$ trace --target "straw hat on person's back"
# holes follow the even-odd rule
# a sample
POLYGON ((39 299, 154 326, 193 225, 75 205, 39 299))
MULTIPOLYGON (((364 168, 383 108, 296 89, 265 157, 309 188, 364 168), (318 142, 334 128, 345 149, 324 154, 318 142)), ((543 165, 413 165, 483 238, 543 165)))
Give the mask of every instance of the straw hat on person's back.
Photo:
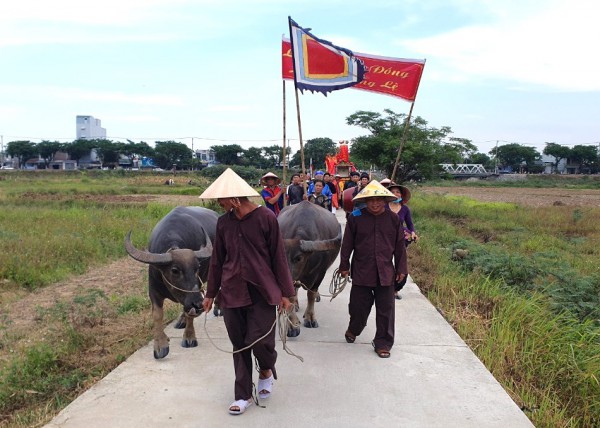
POLYGON ((388 189, 391 191, 392 188, 398 188, 400 191, 402 198, 403 202, 406 203, 410 200, 411 196, 411 192, 410 191, 407 187, 394 183, 393 183, 388 186, 388 189))
MULTIPOLYGON (((353 199, 353 201, 356 201, 373 197, 384 197, 389 203, 397 199, 396 196, 383 186, 376 180, 371 180, 353 199)), ((366 202, 365 200, 360 202, 366 202)))
POLYGON ((202 199, 213 199, 226 198, 243 197, 260 196, 247 182, 234 172, 231 168, 228 168, 198 197, 202 199))

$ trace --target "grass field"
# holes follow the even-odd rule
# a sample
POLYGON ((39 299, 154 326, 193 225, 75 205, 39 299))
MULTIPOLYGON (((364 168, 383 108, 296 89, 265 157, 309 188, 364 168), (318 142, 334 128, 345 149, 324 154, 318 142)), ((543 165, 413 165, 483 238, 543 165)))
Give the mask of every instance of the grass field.
MULTIPOLYGON (((78 173, 36 173, 12 171, 0 174, 0 427, 41 426, 78 395, 150 340, 150 313, 146 287, 146 268, 125 257, 122 237, 132 228, 134 244, 143 247, 154 224, 177 204, 198 204, 197 196, 208 182, 196 174, 178 175, 175 186, 164 186, 165 176, 122 172, 78 173)), ((409 261, 412 277, 537 426, 564 426, 583 427, 600 425, 600 293, 599 268, 600 208, 596 202, 584 205, 525 204, 497 200, 477 200, 477 187, 462 182, 454 196, 449 189, 438 195, 416 187, 410 204, 421 240, 409 249, 409 261)), ((583 191, 582 201, 599 196, 595 181, 549 178, 547 190, 536 177, 531 187, 546 189, 545 194, 572 189, 583 191)), ((527 190, 526 182, 503 193, 507 197, 527 190)), ((179 312, 174 304, 167 307, 172 320, 179 312)))

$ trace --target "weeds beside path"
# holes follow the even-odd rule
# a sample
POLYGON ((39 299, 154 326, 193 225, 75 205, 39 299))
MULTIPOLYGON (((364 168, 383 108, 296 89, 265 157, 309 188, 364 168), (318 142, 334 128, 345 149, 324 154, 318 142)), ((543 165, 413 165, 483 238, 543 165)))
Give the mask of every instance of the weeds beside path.
POLYGON ((419 186, 419 191, 428 194, 432 194, 462 196, 468 197, 483 202, 505 202, 534 207, 551 206, 589 206, 600 207, 600 190, 580 189, 550 188, 499 187, 470 187, 466 186, 462 187, 447 187, 419 186))
MULTIPOLYGON (((12 403, 10 408, 0 408, 0 427, 33 427, 43 425, 71 401, 105 375, 136 350, 150 341, 150 304, 147 295, 147 267, 128 258, 122 257, 87 269, 83 275, 73 275, 44 287, 31 289, 0 281, 0 380, 5 379, 12 390, 6 391, 12 403), (20 364, 12 366, 17 359, 20 364)), ((462 195, 476 200, 493 202, 504 201, 526 206, 548 207, 564 205, 576 207, 600 207, 600 190, 569 190, 556 188, 432 187, 419 187, 414 194, 462 195)), ((83 203, 97 203, 99 210, 110 210, 109 205, 146 204, 160 203, 166 207, 199 204, 198 190, 174 186, 173 191, 193 191, 193 195, 175 194, 111 194, 109 189, 103 194, 73 193, 68 189, 58 194, 47 192, 50 183, 45 182, 43 191, 28 193, 30 198, 43 204, 58 197, 83 203)), ((149 207, 145 222, 134 235, 138 239, 149 232, 154 221, 162 215, 162 210, 149 207)), ((420 270, 430 269, 429 273, 414 278, 427 290, 436 279, 433 263, 424 263, 420 270)), ((115 226, 115 237, 109 239, 121 245, 123 233, 118 229, 125 226, 115 226)), ((136 178, 136 182, 130 185, 138 191, 145 183, 136 178)), ((179 308, 172 303, 169 316, 177 316, 179 308)), ((151 176, 155 187, 165 191, 165 187, 151 176)), ((87 178, 82 187, 89 188, 94 182, 87 178)), ((25 203, 20 194, 18 204, 25 203)), ((487 322, 485 316, 481 316, 482 323, 487 322)), ((30 192, 31 183, 26 183, 30 192)), ((0 235, 7 239, 12 236, 0 235)))

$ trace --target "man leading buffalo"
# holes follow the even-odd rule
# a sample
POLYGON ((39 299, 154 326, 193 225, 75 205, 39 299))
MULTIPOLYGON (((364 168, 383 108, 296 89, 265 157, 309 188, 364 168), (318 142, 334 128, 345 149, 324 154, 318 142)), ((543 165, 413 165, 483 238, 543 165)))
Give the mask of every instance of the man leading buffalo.
POLYGON ((276 373, 275 366, 277 355, 275 348, 275 335, 276 305, 281 310, 291 309, 289 298, 296 294, 287 262, 284 245, 276 217, 272 211, 249 200, 249 196, 260 196, 247 183, 229 168, 199 196, 204 199, 216 199, 225 212, 218 220, 208 279, 208 288, 203 303, 204 312, 210 311, 215 297, 220 292, 220 302, 226 328, 234 349, 233 357, 235 374, 234 394, 236 400, 229 406, 229 414, 242 414, 252 403, 252 352, 258 361, 259 377, 257 389, 259 398, 267 398, 271 393, 276 373))

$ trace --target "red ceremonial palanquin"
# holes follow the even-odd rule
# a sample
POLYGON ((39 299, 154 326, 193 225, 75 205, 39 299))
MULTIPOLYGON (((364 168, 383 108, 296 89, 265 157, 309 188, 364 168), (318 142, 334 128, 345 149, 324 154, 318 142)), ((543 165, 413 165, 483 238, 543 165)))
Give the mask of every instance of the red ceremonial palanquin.
MULTIPOLYGON (((404 99, 411 102, 415 100, 425 62, 424 60, 402 59, 398 58, 380 57, 371 55, 355 53, 356 57, 363 61, 367 71, 363 80, 358 84, 350 88, 390 95, 404 99)), ((284 39, 282 42, 282 77, 285 79, 294 79, 294 74, 291 50, 291 44, 289 40, 284 39)))

